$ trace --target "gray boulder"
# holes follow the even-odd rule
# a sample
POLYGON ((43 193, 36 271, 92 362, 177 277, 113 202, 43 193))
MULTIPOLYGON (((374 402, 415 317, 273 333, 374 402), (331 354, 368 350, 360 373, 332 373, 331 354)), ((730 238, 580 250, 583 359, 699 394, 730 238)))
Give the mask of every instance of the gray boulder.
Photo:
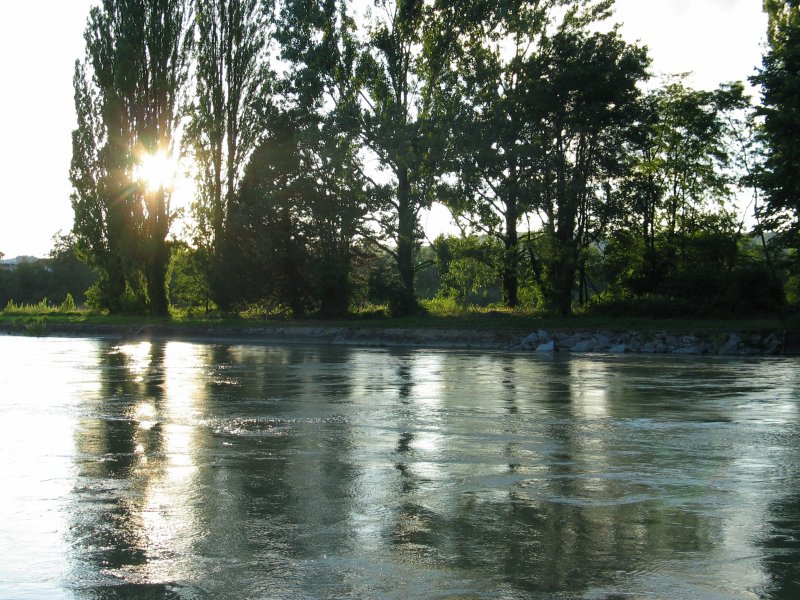
POLYGON ((652 354, 656 354, 665 353, 667 349, 666 345, 660 340, 656 340, 647 343, 642 346, 640 350, 643 353, 652 354))
POLYGON ((735 355, 739 353, 739 349, 742 342, 742 338, 736 334, 733 333, 729 335, 728 340, 719 348, 718 354, 723 355, 735 355))
POLYGON ((603 350, 609 347, 612 343, 614 339, 612 334, 605 333, 600 333, 594 336, 595 343, 593 348, 596 350, 603 350))
POLYGON ((576 343, 571 349, 571 351, 576 352, 591 352, 595 346, 595 342, 592 340, 587 340, 576 343))

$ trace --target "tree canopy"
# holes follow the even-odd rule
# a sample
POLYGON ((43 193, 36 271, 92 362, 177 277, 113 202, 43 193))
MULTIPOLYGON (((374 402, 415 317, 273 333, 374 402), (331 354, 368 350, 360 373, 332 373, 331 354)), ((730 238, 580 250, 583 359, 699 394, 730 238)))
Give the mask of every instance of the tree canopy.
POLYGON ((771 289, 790 279, 785 265, 798 262, 800 170, 797 160, 800 8, 795 0, 766 0, 769 46, 753 82, 761 88, 761 104, 754 109, 740 82, 709 90, 692 89, 680 75, 651 82, 646 46, 625 42, 613 20, 613 0, 380 0, 369 3, 344 0, 106 0, 91 10, 85 33, 86 57, 76 62, 74 78, 76 117, 71 170, 75 252, 99 274, 88 297, 97 306, 115 312, 142 310, 165 316, 171 301, 233 311, 247 307, 339 318, 365 299, 386 303, 391 314, 406 315, 420 311, 419 289, 459 303, 501 301, 507 308, 534 307, 569 315, 575 307, 632 299, 733 307, 728 300, 745 280, 764 282, 763 261, 769 262, 771 289), (176 217, 169 182, 149 183, 142 173, 150 156, 178 157, 185 155, 196 185, 186 236, 169 230, 176 217), (735 200, 745 184, 764 192, 756 214, 764 246, 773 231, 776 261, 754 250, 735 200), (424 246, 420 215, 436 201, 448 206, 463 235, 424 246))

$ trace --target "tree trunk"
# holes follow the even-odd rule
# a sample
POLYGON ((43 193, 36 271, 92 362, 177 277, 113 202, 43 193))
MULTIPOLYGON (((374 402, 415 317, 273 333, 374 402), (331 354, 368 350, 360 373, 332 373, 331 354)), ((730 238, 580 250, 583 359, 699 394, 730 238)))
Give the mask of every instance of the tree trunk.
POLYGON ((567 316, 572 313, 572 294, 578 266, 576 242, 574 233, 577 213, 577 204, 575 196, 565 194, 559 205, 559 213, 558 226, 555 233, 555 250, 553 260, 553 271, 551 276, 552 296, 551 303, 557 312, 562 315, 567 316))
POLYGON ((169 315, 166 288, 166 280, 168 257, 168 249, 165 243, 157 243, 158 247, 151 250, 153 253, 148 262, 146 269, 146 277, 147 289, 149 300, 149 311, 151 316, 158 317, 165 317, 169 315))
POLYGON ((162 317, 168 316, 168 302, 166 290, 166 277, 169 258, 169 251, 166 241, 169 227, 166 206, 166 193, 162 187, 153 196, 147 218, 146 229, 148 233, 145 263, 145 274, 149 304, 149 311, 151 316, 162 317))
POLYGON ((504 254, 502 278, 504 302, 508 308, 515 308, 519 305, 518 296, 518 238, 517 225, 518 213, 515 199, 510 199, 507 207, 506 216, 506 232, 504 238, 504 254))
POLYGON ((415 214, 412 205, 410 186, 407 169, 399 169, 397 174, 398 178, 398 234, 397 259, 400 282, 399 297, 395 299, 394 304, 391 308, 392 312, 398 316, 404 316, 415 313, 418 308, 415 294, 413 257, 414 243, 414 232, 416 224, 415 214))
POLYGON ((567 244, 559 243, 558 254, 560 255, 555 259, 552 278, 553 292, 552 303, 555 309, 560 315, 567 316, 572 315, 572 297, 573 293, 575 276, 577 271, 577 264, 571 247, 567 244))

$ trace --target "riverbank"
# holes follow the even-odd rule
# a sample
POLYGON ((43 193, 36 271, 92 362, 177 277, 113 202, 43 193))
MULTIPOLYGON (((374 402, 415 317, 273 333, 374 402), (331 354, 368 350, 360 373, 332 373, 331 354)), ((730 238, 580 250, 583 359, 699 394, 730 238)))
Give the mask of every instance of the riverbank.
POLYGON ((761 355, 800 354, 800 336, 795 332, 775 328, 694 328, 656 329, 574 328, 560 327, 556 329, 509 327, 479 327, 461 328, 449 326, 399 326, 383 327, 378 323, 350 325, 257 323, 219 324, 154 323, 140 322, 62 322, 39 319, 0 323, 0 333, 16 335, 97 337, 117 339, 124 342, 153 339, 206 340, 243 340, 260 342, 455 349, 471 349, 546 353, 561 352, 584 353, 625 353, 746 356, 761 355))

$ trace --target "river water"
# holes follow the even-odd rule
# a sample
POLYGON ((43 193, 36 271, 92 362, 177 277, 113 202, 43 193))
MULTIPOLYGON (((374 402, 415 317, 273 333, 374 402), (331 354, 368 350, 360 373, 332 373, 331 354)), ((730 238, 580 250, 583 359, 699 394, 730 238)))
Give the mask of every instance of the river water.
POLYGON ((107 340, 0 336, 0 598, 187 598, 652 598, 675 599, 800 598, 800 365, 796 359, 747 359, 574 356, 159 341, 119 345, 107 340))

